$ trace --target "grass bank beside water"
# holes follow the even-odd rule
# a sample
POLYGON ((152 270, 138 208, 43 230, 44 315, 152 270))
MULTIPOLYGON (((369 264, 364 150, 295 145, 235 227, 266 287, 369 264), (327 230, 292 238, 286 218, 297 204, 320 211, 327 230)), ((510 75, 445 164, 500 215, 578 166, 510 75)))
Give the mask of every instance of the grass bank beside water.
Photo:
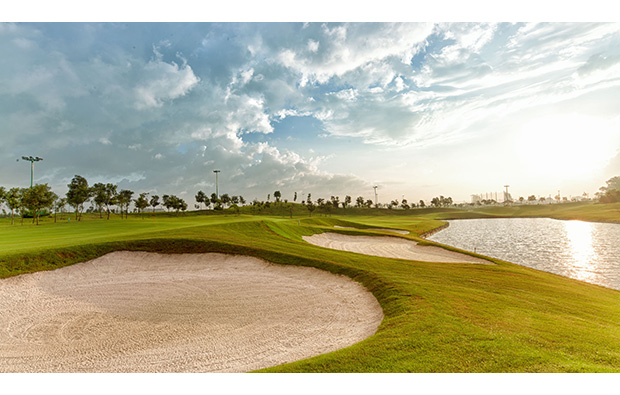
POLYGON ((352 210, 340 215, 303 217, 244 215, 201 215, 173 217, 162 215, 109 220, 87 217, 81 222, 52 223, 49 219, 38 227, 28 224, 10 226, 6 219, 0 220, 0 278, 40 270, 48 270, 91 259, 115 250, 133 250, 172 253, 217 252, 255 256, 275 263, 311 266, 348 276, 365 285, 376 296, 384 311, 385 317, 377 333, 366 340, 345 349, 305 360, 266 369, 272 372, 620 372, 620 292, 497 260, 495 265, 429 263, 377 257, 320 248, 304 242, 301 236, 328 231, 364 235, 386 235, 419 241, 417 236, 443 224, 440 219, 515 216, 565 216, 569 219, 620 221, 620 204, 517 209, 512 207, 484 208, 477 210, 442 209, 412 210, 407 214, 383 215, 359 215, 352 210), (411 231, 405 236, 378 230, 376 228, 393 228, 411 231), (359 229, 338 229, 336 225, 359 229))

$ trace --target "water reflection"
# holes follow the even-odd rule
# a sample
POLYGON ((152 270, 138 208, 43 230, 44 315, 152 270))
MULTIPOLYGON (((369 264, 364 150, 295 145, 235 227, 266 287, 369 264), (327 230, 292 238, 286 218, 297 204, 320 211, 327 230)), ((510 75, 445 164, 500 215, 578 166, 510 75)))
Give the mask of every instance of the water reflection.
POLYGON ((564 226, 568 243, 568 260, 569 266, 567 269, 573 273, 571 277, 585 281, 594 282, 597 276, 596 269, 596 253, 594 249, 592 236, 593 228, 591 223, 580 221, 565 221, 564 226))
POLYGON ((513 218, 509 219, 489 219, 451 220, 448 228, 429 237, 430 240, 472 251, 476 249, 478 253, 511 262, 620 290, 620 224, 594 223, 579 221, 564 221, 545 218, 513 218))

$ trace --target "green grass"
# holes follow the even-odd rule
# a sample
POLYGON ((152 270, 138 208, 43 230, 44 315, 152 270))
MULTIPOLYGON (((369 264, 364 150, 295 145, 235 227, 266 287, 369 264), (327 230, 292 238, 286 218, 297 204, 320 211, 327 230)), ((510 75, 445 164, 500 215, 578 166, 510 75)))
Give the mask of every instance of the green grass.
MULTIPOLYGON (((475 211, 462 210, 413 210, 407 215, 338 215, 288 218, 284 216, 233 215, 153 216, 105 220, 89 217, 78 223, 73 221, 54 224, 48 219, 38 227, 31 225, 9 225, 5 218, 0 223, 0 277, 40 270, 48 270, 93 258, 115 250, 138 250, 173 253, 214 251, 255 256, 275 263, 312 266, 351 277, 365 285, 375 296, 383 308, 385 317, 376 334, 366 340, 342 350, 265 370, 272 372, 620 372, 620 292, 497 260, 495 265, 448 264, 417 262, 368 256, 316 247, 302 241, 301 237, 328 230, 354 234, 388 234, 371 228, 394 228, 412 231, 410 235, 393 237, 416 239, 418 235, 442 224, 438 219, 456 216, 505 216, 512 208, 475 211), (355 230, 333 229, 334 225, 360 228, 355 230)), ((575 214, 615 221, 619 206, 584 205, 555 211, 560 215, 575 214)), ((551 208, 508 213, 516 216, 528 216, 534 210, 547 216, 551 208)))

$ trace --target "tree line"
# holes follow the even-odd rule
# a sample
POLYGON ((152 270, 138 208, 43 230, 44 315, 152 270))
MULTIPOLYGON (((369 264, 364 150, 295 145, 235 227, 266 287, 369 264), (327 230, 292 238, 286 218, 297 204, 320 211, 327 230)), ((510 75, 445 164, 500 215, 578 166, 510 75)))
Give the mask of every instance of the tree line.
MULTIPOLYGON (((0 205, 5 204, 10 210, 11 224, 14 224, 15 213, 19 213, 23 224, 24 217, 33 217, 33 223, 38 224, 40 216, 48 210, 53 211, 55 223, 58 212, 62 215, 66 206, 72 207, 77 221, 81 220, 85 203, 93 203, 92 210, 98 212, 101 219, 106 213, 106 218, 110 219, 110 213, 116 211, 114 207, 118 208, 121 218, 128 218, 129 207, 133 202, 138 215, 152 206, 153 213, 158 205, 164 207, 169 211, 184 212, 188 209, 187 202, 175 195, 166 195, 160 196, 142 192, 133 200, 134 191, 123 189, 119 190, 117 185, 110 183, 96 183, 90 186, 85 178, 76 174, 68 186, 68 191, 64 197, 60 197, 46 184, 37 184, 29 188, 15 188, 6 189, 0 186, 0 205)), ((407 199, 393 200, 385 204, 381 204, 360 196, 356 197, 354 206, 351 195, 346 195, 342 201, 339 196, 332 196, 328 199, 320 198, 312 201, 312 194, 308 193, 307 198, 301 201, 301 205, 306 207, 310 216, 317 209, 326 214, 331 214, 332 210, 341 207, 345 210, 350 207, 363 208, 411 209, 428 207, 422 199, 417 203, 409 203, 407 199)), ((210 196, 199 190, 195 196, 197 203, 194 208, 201 209, 203 204, 206 210, 212 206, 214 210, 235 209, 239 214, 239 205, 245 205, 246 201, 243 196, 224 194, 220 196, 213 192, 210 196)), ((620 202, 620 177, 616 176, 606 182, 607 186, 601 188, 596 194, 600 203, 620 202)), ((454 205, 453 198, 441 196, 432 198, 429 207, 448 207, 454 205)), ((272 194, 268 194, 266 202, 259 202, 256 198, 252 203, 253 207, 269 207, 272 194)), ((277 189, 273 194, 276 204, 289 203, 287 199, 282 200, 282 193, 277 189)), ((531 202, 537 200, 533 194, 526 199, 531 202)), ((482 204, 494 204, 494 200, 483 201, 482 204)), ((293 202, 297 202, 298 194, 294 192, 293 202)), ((520 197, 519 201, 523 202, 526 198, 520 197)), ((292 216, 292 204, 289 208, 292 216)), ((541 202, 546 198, 540 198, 541 202)))
POLYGON ((121 216, 128 219, 129 206, 133 202, 138 213, 143 213, 148 207, 152 207, 154 211, 157 206, 161 205, 169 210, 174 210, 178 213, 187 210, 188 206, 184 200, 174 195, 164 195, 160 198, 157 194, 149 197, 149 193, 140 193, 137 198, 133 199, 134 191, 123 189, 119 190, 117 185, 110 183, 96 183, 90 186, 85 178, 76 174, 67 186, 69 189, 64 197, 60 197, 46 184, 37 184, 29 188, 11 188, 7 190, 0 186, 0 205, 4 203, 10 210, 11 224, 14 224, 15 213, 19 213, 23 224, 24 217, 32 216, 34 223, 39 224, 39 218, 49 210, 54 212, 54 219, 56 223, 58 211, 62 215, 66 206, 72 207, 77 221, 81 220, 85 204, 91 202, 102 219, 105 211, 107 219, 110 219, 110 213, 115 211, 112 207, 117 206, 121 216))

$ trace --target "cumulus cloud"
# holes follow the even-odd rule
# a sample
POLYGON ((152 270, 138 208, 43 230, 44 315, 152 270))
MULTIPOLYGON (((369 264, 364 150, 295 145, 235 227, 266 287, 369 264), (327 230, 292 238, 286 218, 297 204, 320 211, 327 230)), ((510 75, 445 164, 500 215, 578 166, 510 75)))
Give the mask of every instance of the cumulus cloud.
POLYGON ((137 109, 144 109, 161 107, 165 101, 171 101, 186 94, 199 82, 199 78, 194 74, 190 66, 184 62, 181 66, 175 63, 166 63, 159 58, 146 64, 141 71, 142 78, 134 89, 136 101, 135 105, 137 109))
MULTIPOLYGON (((375 152, 448 145, 498 133, 536 109, 597 112, 602 118, 618 113, 614 105, 620 86, 620 52, 617 45, 620 29, 617 24, 464 24, 287 23, 281 24, 137 24, 133 25, 99 24, 0 24, 0 52, 11 54, 11 61, 0 62, 0 117, 4 130, 0 158, 11 158, 0 184, 17 184, 20 163, 13 158, 31 152, 46 158, 39 175, 63 188, 74 174, 118 180, 126 187, 164 193, 187 192, 212 185, 213 167, 222 168, 222 189, 235 194, 250 193, 261 199, 275 188, 330 195, 354 194, 369 188, 365 169, 381 166, 358 159, 375 152)), ((390 167, 395 175, 406 167, 407 157, 403 152, 398 167, 390 167)))
POLYGON ((277 60, 286 67, 295 71, 301 75, 300 80, 302 85, 309 83, 326 83, 330 78, 343 75, 367 64, 384 60, 393 57, 401 61, 408 62, 415 53, 432 30, 432 24, 350 24, 334 25, 324 24, 305 30, 303 34, 312 34, 317 40, 312 39, 308 42, 307 46, 310 51, 305 50, 301 45, 288 47, 281 49, 277 60))

